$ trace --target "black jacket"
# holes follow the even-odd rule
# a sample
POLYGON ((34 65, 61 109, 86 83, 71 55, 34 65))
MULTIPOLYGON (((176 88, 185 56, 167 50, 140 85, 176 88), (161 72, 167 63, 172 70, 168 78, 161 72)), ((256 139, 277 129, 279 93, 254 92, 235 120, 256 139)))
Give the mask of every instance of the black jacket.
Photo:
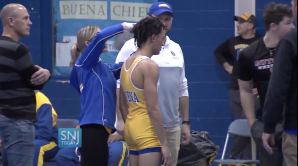
POLYGON ((264 110, 263 120, 265 124, 264 132, 272 135, 275 131, 275 127, 278 122, 278 120, 283 114, 284 106, 285 108, 285 130, 297 130, 297 29, 294 29, 283 38, 278 46, 277 51, 275 57, 276 57, 274 65, 273 72, 267 95, 264 110))

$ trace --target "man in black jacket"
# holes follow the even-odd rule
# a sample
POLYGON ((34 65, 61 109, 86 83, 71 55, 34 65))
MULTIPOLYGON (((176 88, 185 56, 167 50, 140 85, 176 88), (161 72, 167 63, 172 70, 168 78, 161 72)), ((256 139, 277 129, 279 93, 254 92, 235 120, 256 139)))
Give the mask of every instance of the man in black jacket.
MULTIPOLYGON (((237 21, 237 31, 239 36, 232 37, 220 45, 214 52, 215 56, 218 61, 224 68, 228 73, 232 75, 232 80, 230 88, 230 107, 233 113, 235 119, 245 119, 242 108, 240 98, 240 94, 239 90, 238 79, 235 74, 236 69, 234 64, 235 64, 239 56, 240 51, 244 49, 254 42, 262 38, 254 32, 256 25, 256 18, 253 14, 245 13, 243 15, 234 17, 234 21, 237 21), (230 64, 232 61, 233 65, 230 64)), ((248 159, 248 160, 252 158, 251 154, 251 142, 250 138, 236 136, 230 154, 230 158, 235 159, 248 159)))
MULTIPOLYGON (((281 141, 282 130, 281 123, 278 127, 276 137, 276 142, 278 142, 274 148, 274 152, 271 156, 263 147, 262 136, 264 127, 261 117, 257 119, 255 114, 254 99, 252 89, 254 85, 257 87, 260 98, 262 112, 265 101, 273 66, 276 47, 285 34, 286 34, 294 28, 293 21, 293 16, 292 9, 288 5, 282 4, 270 3, 264 10, 263 18, 266 31, 266 34, 264 38, 252 44, 241 52, 237 63, 239 83, 242 105, 252 131, 252 135, 256 143, 260 155, 261 165, 264 166, 283 166, 283 157, 281 147, 281 141)), ((279 122, 282 122, 282 117, 279 117, 279 122)))
MULTIPOLYGON (((268 144, 275 145, 275 140, 274 142, 275 134, 275 128, 283 114, 284 107, 285 105, 285 121, 283 139, 283 155, 287 166, 293 166, 297 165, 297 28, 287 34, 280 42, 275 56, 276 58, 274 65, 273 72, 269 87, 264 109, 264 114, 263 119, 265 126, 264 130, 263 139, 264 148, 271 154, 273 153, 272 147, 268 144)), ((297 24, 297 0, 293 0, 292 5, 294 16, 297 24)))

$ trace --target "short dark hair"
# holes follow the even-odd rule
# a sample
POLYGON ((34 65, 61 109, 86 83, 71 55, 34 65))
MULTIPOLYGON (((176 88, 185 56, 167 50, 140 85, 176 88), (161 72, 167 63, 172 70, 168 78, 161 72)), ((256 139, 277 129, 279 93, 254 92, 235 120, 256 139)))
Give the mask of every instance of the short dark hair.
POLYGON ((265 26, 265 30, 268 31, 270 30, 270 25, 273 23, 277 24, 277 25, 281 23, 279 22, 282 22, 285 16, 286 17, 293 18, 293 12, 291 8, 291 7, 286 4, 277 4, 273 2, 271 3, 265 7, 263 15, 264 22, 265 26))
POLYGON ((132 31, 134 35, 135 41, 137 43, 137 47, 139 48, 145 43, 146 43, 149 38, 153 35, 158 35, 165 27, 163 23, 158 19, 150 16, 147 17, 139 21, 135 26, 132 31))

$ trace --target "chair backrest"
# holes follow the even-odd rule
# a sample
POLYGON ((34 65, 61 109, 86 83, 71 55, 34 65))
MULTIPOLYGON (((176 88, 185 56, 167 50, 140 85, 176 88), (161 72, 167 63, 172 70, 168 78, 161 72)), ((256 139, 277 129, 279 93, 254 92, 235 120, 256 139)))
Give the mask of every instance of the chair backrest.
POLYGON ((246 137, 250 137, 252 136, 250 128, 247 120, 245 119, 241 119, 239 120, 235 120, 234 123, 233 121, 229 127, 229 134, 234 135, 246 137))
POLYGON ((58 129, 61 128, 75 128, 78 124, 78 120, 76 119, 57 119, 57 121, 56 125, 58 129))

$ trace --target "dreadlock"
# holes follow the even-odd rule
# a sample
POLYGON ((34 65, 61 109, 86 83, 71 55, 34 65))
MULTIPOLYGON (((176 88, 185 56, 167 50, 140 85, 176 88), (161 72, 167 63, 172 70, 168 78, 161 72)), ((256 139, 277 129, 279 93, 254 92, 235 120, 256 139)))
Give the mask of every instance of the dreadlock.
POLYGON ((136 44, 139 49, 144 43, 146 43, 149 38, 153 35, 158 35, 165 27, 161 21, 158 19, 150 16, 148 17, 147 17, 138 22, 134 27, 132 31, 134 35, 135 41, 136 44))

